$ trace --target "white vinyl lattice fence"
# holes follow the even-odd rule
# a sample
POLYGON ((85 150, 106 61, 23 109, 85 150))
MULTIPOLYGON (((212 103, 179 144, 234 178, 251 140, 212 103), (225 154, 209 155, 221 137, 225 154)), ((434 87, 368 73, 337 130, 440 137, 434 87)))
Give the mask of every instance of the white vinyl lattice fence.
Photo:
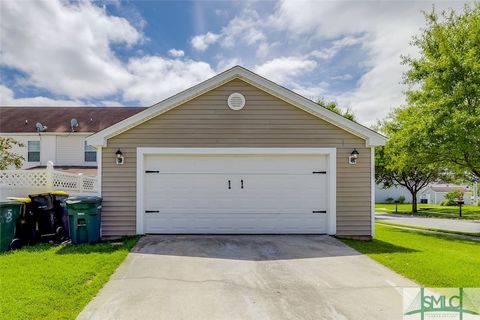
POLYGON ((54 170, 53 165, 49 164, 46 169, 30 170, 0 170, 0 188, 2 197, 11 196, 19 196, 34 193, 49 192, 55 190, 63 190, 69 193, 74 194, 87 193, 94 194, 98 193, 97 178, 78 174, 79 175, 54 170))

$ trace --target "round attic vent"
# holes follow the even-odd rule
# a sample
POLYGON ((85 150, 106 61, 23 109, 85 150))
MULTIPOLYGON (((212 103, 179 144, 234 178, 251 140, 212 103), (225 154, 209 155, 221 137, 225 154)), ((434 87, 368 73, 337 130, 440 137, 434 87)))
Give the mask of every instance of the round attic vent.
POLYGON ((232 110, 238 110, 242 109, 245 105, 246 99, 245 101, 245 97, 242 94, 238 93, 231 93, 227 99, 228 105, 232 110))

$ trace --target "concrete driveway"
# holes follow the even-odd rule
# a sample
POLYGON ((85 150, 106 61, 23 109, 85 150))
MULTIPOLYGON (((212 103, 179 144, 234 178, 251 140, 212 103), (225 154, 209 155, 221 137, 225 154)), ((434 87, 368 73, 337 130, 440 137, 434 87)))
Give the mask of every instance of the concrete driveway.
POLYGON ((330 236, 198 236, 160 235, 144 237, 92 302, 79 315, 78 319, 143 319, 314 319, 374 319, 402 319, 402 288, 417 285, 353 250, 330 236))

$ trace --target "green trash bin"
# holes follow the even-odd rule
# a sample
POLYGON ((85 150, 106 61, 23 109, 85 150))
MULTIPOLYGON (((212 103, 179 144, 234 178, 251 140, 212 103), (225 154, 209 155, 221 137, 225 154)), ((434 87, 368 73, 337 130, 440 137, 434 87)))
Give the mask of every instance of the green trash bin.
POLYGON ((0 204, 0 253, 9 250, 10 248, 14 248, 18 247, 14 244, 14 238, 16 230, 16 222, 21 212, 24 205, 23 203, 14 201, 2 201, 0 204))
POLYGON ((66 200, 67 210, 69 219, 70 235, 72 243, 76 244, 83 243, 95 243, 100 241, 100 219, 102 199, 101 197, 91 196, 78 196, 76 197, 71 197, 66 200))

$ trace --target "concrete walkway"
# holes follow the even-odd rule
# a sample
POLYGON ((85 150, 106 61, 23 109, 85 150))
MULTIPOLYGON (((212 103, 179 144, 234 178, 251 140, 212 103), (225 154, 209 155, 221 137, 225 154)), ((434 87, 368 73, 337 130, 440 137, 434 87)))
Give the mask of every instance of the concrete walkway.
POLYGON ((376 221, 393 223, 408 226, 415 226, 438 229, 452 231, 470 233, 480 233, 480 221, 448 219, 440 218, 419 217, 415 217, 403 215, 393 214, 380 213, 376 213, 376 221))
MULTIPOLYGON (((105 286, 80 314, 78 319, 114 320, 181 319, 227 319, 231 320, 240 319, 302 319, 363 320, 367 319, 390 320, 402 319, 402 288, 418 286, 414 283, 329 236, 259 236, 255 235, 233 236, 158 235, 143 237, 105 286)), ((392 246, 389 252, 402 251, 406 248, 392 246)))

